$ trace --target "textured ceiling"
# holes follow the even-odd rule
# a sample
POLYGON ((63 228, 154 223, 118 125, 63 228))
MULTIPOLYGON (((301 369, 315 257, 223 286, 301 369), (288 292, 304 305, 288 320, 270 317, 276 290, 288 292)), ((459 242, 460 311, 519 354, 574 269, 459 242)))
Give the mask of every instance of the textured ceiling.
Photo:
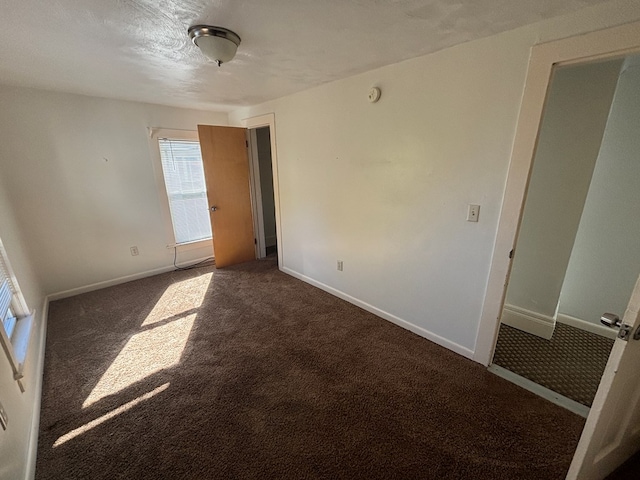
POLYGON ((256 104, 371 69, 429 53, 446 47, 511 29, 602 2, 596 0, 230 0, 0 0, 0 83, 185 107, 216 108, 256 104), (236 58, 220 68, 206 59, 187 37, 187 28, 196 22, 222 26, 238 32, 242 39, 236 58))

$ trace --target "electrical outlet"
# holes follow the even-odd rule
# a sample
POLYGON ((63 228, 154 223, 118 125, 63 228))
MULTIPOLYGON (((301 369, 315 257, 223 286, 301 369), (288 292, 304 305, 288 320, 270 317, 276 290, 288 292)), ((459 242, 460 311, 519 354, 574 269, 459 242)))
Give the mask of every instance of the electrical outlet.
POLYGON ((139 255, 138 247, 137 246, 133 246, 129 248, 132 256, 136 256, 139 255))
POLYGON ((337 262, 337 270, 339 271, 343 271, 343 261, 339 260, 337 262))
POLYGON ((479 213, 480 207, 480 205, 475 205, 470 204, 468 207, 467 221, 472 222, 478 222, 479 213))
POLYGON ((2 405, 1 403, 0 405, 0 424, 3 430, 7 430, 8 419, 7 414, 2 405))

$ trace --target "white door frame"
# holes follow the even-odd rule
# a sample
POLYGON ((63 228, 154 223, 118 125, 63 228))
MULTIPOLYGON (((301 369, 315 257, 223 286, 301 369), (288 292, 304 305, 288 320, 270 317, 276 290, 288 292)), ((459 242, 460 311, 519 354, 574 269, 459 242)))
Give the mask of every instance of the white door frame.
POLYGON ((512 261, 509 254, 515 247, 541 122, 545 103, 551 80, 554 65, 566 65, 622 56, 640 52, 640 21, 538 45, 532 47, 528 73, 512 152, 511 159, 489 276, 473 359, 487 366, 491 363, 497 339, 501 313, 507 288, 512 261))
POLYGON ((261 185, 260 162, 257 143, 257 128, 252 128, 247 130, 249 160, 251 189, 251 196, 253 215, 254 230, 256 237, 256 247, 258 259, 266 257, 266 238, 264 228, 264 218, 261 185))
POLYGON ((251 130, 262 127, 269 127, 270 132, 271 154, 271 160, 273 179, 275 214, 277 243, 278 263, 279 269, 282 269, 283 261, 283 243, 282 238, 280 205, 278 164, 276 146, 275 113, 270 113, 263 115, 249 118, 241 120, 242 126, 249 129, 250 157, 250 172, 252 175, 252 182, 251 189, 253 198, 252 203, 254 210, 254 223, 260 222, 255 230, 258 250, 258 257, 264 256, 262 249, 266 243, 264 228, 262 209, 262 200, 260 195, 259 170, 257 152, 255 146, 255 132, 251 130))

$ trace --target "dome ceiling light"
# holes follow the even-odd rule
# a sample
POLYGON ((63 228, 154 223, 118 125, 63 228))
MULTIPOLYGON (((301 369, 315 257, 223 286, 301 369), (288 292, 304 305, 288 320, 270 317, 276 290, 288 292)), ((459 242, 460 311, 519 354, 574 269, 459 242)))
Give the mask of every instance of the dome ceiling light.
POLYGON ((205 25, 194 25, 188 28, 188 33, 194 44, 200 48, 203 54, 213 61, 219 66, 223 63, 228 62, 234 58, 238 47, 241 41, 240 37, 234 32, 225 28, 205 25))

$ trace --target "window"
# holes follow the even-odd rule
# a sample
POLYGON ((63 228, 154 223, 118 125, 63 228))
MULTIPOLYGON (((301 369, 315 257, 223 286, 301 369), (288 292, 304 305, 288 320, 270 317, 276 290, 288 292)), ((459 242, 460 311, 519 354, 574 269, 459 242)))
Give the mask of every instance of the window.
POLYGON ((33 324, 33 314, 30 313, 12 270, 3 245, 0 239, 0 341, 13 369, 14 377, 19 383, 20 389, 24 391, 22 383, 24 362, 26 358, 27 349, 33 324))
POLYGON ((158 142, 165 186, 168 199, 172 225, 176 244, 190 243, 211 238, 212 234, 209 216, 205 179, 199 142, 194 140, 159 138, 158 142))

